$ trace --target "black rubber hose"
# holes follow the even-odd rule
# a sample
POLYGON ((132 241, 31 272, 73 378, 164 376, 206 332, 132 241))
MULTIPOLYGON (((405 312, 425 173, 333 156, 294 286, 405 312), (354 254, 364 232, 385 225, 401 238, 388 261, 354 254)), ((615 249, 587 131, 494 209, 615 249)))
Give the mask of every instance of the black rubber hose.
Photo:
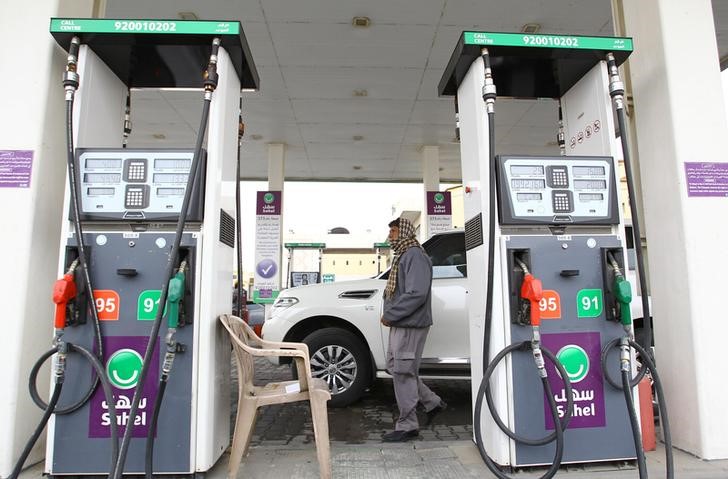
POLYGON ((159 388, 156 399, 155 398, 154 410, 148 430, 146 439, 145 460, 145 475, 146 479, 152 479, 153 473, 154 436, 155 436, 158 418, 167 384, 167 380, 164 379, 159 381, 159 388))
MULTIPOLYGON (((643 329, 646 343, 643 347, 650 348, 652 344, 652 333, 651 316, 645 269, 641 239, 641 224, 637 207, 637 196, 634 182, 629 145, 628 127, 627 127, 624 108, 615 106, 621 140, 622 151, 628 190, 630 208, 632 221, 634 248, 636 255, 637 266, 643 312, 643 329)), ((607 61, 610 69, 614 68, 614 72, 617 72, 616 61, 613 59, 607 61)), ((614 96, 619 94, 624 95, 623 91, 618 92, 612 92, 614 96)))
MULTIPOLYGON (((515 441, 531 446, 538 446, 548 444, 556 439, 556 432, 550 434, 542 438, 537 439, 533 439, 522 436, 513 431, 502 421, 493 401, 489 381, 497 366, 508 354, 517 351, 528 351, 532 350, 532 345, 530 341, 525 341, 518 343, 514 343, 504 349, 495 356, 484 376, 485 380, 485 396, 488 407, 492 417, 502 432, 515 441)), ((565 394, 567 398, 566 412, 563 418, 559 419, 558 413, 554 417, 555 421, 559 420, 561 425, 561 430, 566 430, 570 421, 573 409, 573 395, 572 386, 567 374, 562 364, 557 359, 550 350, 542 347, 542 354, 552 362, 559 373, 564 382, 565 394)))
MULTIPOLYGON (((666 459, 666 479, 674 479, 674 461, 672 447, 671 433, 666 402, 660 378, 654 362, 651 357, 643 347, 633 340, 629 341, 630 346, 640 354, 640 359, 649 371, 650 371, 658 400, 658 405, 662 430, 664 438, 666 459)), ((623 389, 623 385, 617 385, 610 381, 604 365, 607 351, 616 345, 619 339, 607 343, 602 351, 602 370, 608 383, 617 389, 623 389)), ((633 380, 629 382, 632 389, 635 385, 633 380)))
MULTIPOLYGON (((547 378, 541 378, 543 388, 548 400, 554 424, 554 432, 545 438, 534 440, 516 435, 503 424, 494 408, 490 410, 495 421, 501 426, 501 430, 515 440, 529 445, 542 445, 556 440, 556 447, 553 461, 550 467, 539 479, 548 479, 554 476, 559 470, 563 456, 564 442, 563 432, 570 420, 573 407, 573 396, 570 382, 564 368, 550 351, 546 349, 541 350, 555 365, 564 379, 567 397, 567 410, 564 417, 560 419, 553 392, 547 378)), ((485 450, 482 434, 480 418, 482 414, 483 397, 489 393, 489 380, 499 362, 508 354, 516 350, 525 351, 531 349, 531 344, 528 340, 523 342, 512 344, 498 353, 486 372, 479 388, 475 404, 474 419, 474 434, 479 452, 489 470, 500 479, 510 479, 512 478, 501 471, 499 466, 490 458, 485 450)))
MULTIPOLYGON (((104 375, 103 366, 97 357, 85 348, 67 342, 69 352, 77 352, 86 358, 89 362, 100 381, 108 407, 110 417, 111 454, 111 466, 115 464, 119 453, 118 442, 118 428, 116 420, 116 413, 113 395, 110 385, 104 375)), ((62 381, 56 383, 52 396, 45 409, 44 415, 38 427, 28 442, 15 468, 19 472, 28 454, 37 440, 51 414, 58 414, 54 409, 56 406, 60 396, 62 381)), ((55 348, 46 352, 36 362, 31 373, 32 380, 29 385, 31 396, 37 395, 37 391, 35 378, 41 365, 45 362, 45 360, 57 352, 55 348)), ((109 477, 112 478, 112 471, 109 471, 109 477)), ((11 474, 11 477, 18 477, 11 474)))
MULTIPOLYGON (((168 279, 173 276, 179 253, 180 245, 190 201, 194 182, 200 162, 202 144, 204 140, 209 113, 211 98, 205 97, 203 105, 203 109, 195 147, 193 159, 179 216, 172 248, 168 256, 168 260, 164 275, 165 280, 162 285, 159 302, 160 306, 166 304, 168 292, 168 279)), ((158 337, 164 311, 164 307, 159 307, 156 314, 143 360, 143 364, 139 379, 134 394, 129 414, 132 425, 137 413, 144 382, 149 371, 152 356, 158 337)), ((114 479, 119 479, 123 471, 126 458, 130 444, 133 427, 126 427, 121 445, 120 452, 116 465, 114 479)))
MULTIPOLYGON (((607 356, 611 349, 617 347, 620 340, 620 338, 615 338, 603 346, 601 353, 601 368, 604 378, 610 385, 616 389, 622 389, 622 383, 616 381, 611 377, 607 367, 607 356)), ((646 374, 648 368, 641 368, 635 377, 631 379, 629 384, 632 389, 639 384, 646 374)))
POLYGON ((647 479, 648 477, 644 452, 642 445, 642 437, 640 429, 639 419, 637 415, 632 395, 632 388, 630 385, 630 372, 626 370, 621 370, 622 385, 622 389, 627 407, 635 449, 640 479, 647 479))
POLYGON ((60 396, 63 384, 62 380, 55 383, 54 389, 51 397, 40 421, 35 430, 27 442, 8 479, 17 479, 27 458, 36 442, 42 433, 50 417, 51 416, 60 396))
POLYGON ((674 479, 674 461, 672 447, 671 433, 668 414, 666 401, 663 390, 662 385, 655 363, 652 358, 643 347, 631 339, 629 345, 639 353, 641 359, 650 371, 658 400, 658 406, 660 417, 660 422, 663 434, 666 454, 666 479, 674 479))

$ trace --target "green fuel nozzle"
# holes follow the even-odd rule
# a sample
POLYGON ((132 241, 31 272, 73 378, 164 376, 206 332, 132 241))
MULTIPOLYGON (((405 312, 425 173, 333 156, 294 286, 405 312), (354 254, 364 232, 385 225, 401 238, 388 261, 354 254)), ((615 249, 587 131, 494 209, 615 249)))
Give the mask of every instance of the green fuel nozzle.
POLYGON ((628 327, 632 325, 632 320, 631 315, 630 304, 632 300, 632 290, 631 285, 622 275, 615 275, 614 288, 615 299, 620 303, 620 322, 624 327, 628 327))
POLYGON ((169 281, 167 302, 168 320, 168 328, 177 328, 179 323, 179 304, 184 294, 185 282, 185 275, 183 271, 178 271, 169 281))

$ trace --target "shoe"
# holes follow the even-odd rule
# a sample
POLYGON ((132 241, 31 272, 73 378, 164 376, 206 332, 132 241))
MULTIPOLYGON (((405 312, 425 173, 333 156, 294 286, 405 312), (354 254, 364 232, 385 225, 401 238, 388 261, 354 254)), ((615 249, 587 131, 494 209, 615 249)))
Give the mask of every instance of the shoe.
POLYGON ((426 426, 429 426, 437 415, 443 411, 447 408, 447 404, 443 401, 441 401, 440 404, 429 411, 426 412, 427 419, 426 420, 426 426))
POLYGON ((382 436, 382 442, 405 442, 419 435, 419 429, 407 431, 397 430, 387 433, 382 436))

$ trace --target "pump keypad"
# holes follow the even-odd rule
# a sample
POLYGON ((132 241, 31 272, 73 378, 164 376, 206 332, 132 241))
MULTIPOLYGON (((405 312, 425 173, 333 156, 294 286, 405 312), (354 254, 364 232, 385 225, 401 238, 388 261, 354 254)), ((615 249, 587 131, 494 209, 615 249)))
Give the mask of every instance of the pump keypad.
POLYGON ((573 211, 573 196, 571 191, 565 190, 559 191, 552 191, 552 205, 554 213, 569 213, 573 211))
POLYGON ((132 209, 142 209, 148 207, 149 191, 149 187, 141 185, 139 186, 128 185, 126 188, 125 197, 125 208, 132 209))
POLYGON ((554 188, 569 188, 569 180, 567 167, 564 165, 559 165, 557 166, 547 166, 547 182, 549 187, 554 188))
POLYGON ((147 160, 143 158, 139 159, 127 159, 125 163, 124 176, 124 181, 131 183, 145 183, 147 176, 147 160))

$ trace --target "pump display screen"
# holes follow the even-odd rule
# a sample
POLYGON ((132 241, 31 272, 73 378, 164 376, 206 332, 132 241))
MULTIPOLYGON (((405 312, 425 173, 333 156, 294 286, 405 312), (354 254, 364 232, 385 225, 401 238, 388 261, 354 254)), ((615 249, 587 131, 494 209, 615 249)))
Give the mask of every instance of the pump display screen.
POLYGON ((551 157, 527 156, 504 156, 498 156, 498 200, 501 224, 523 225, 542 224, 554 225, 603 224, 618 224, 618 214, 614 167, 614 160, 610 157, 564 156, 551 157))
POLYGON ((153 182, 162 184, 173 183, 186 183, 188 176, 187 174, 181 174, 163 173, 161 174, 154 174, 153 182))
POLYGON ((574 189, 594 189, 598 190, 601 189, 606 189, 607 185, 605 180, 574 180, 574 189))
POLYGON ((121 168, 122 159, 89 158, 85 160, 85 166, 87 169, 104 168, 121 168))
POLYGON ((544 174, 544 167, 537 165, 514 165, 510 167, 511 175, 515 176, 519 176, 526 175, 524 176, 535 175, 539 175, 539 176, 544 174))
POLYGON ((121 182, 121 174, 109 173, 87 173, 83 175, 84 183, 99 184, 117 184, 121 182))
POLYGON ((169 159, 155 159, 154 164, 154 169, 181 169, 188 170, 190 169, 192 160, 190 159, 171 158, 169 159))
POLYGON ((545 180, 535 179, 511 179, 511 187, 514 189, 534 189, 532 190, 540 189, 544 189, 546 186, 545 180))
MULTIPOLYGON (((89 221, 177 221, 181 211, 194 154, 193 150, 171 149, 77 149, 76 163, 79 171, 78 180, 81 197, 82 219, 89 221)), ((203 190, 206 156, 204 150, 200 158, 199 173, 192 187, 188 221, 201 221, 204 202, 203 190)))
POLYGON ((588 176, 601 176, 605 175, 605 168, 600 166, 572 166, 572 172, 575 177, 588 176))

